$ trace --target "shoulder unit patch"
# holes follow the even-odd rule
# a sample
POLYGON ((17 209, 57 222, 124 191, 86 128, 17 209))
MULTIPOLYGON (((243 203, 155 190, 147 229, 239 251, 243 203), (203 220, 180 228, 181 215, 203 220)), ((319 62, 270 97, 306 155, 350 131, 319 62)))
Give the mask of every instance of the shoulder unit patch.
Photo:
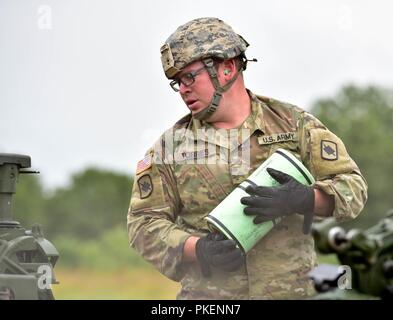
POLYGON ((333 161, 338 159, 338 148, 336 143, 332 141, 326 140, 321 140, 321 158, 326 160, 333 161))
POLYGON ((140 198, 143 199, 148 198, 151 194, 153 190, 153 186, 151 178, 149 174, 146 174, 144 175, 137 180, 140 194, 140 198))

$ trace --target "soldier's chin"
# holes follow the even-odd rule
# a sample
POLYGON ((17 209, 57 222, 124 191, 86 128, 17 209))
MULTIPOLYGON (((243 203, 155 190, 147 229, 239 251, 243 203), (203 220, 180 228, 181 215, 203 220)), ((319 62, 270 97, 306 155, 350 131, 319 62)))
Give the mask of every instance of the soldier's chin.
POLYGON ((191 104, 187 105, 187 106, 192 113, 193 114, 197 113, 202 110, 204 109, 202 108, 201 107, 199 101, 196 101, 191 104))
POLYGON ((189 107, 190 112, 191 110, 192 115, 193 115, 197 114, 201 112, 207 108, 208 108, 208 105, 205 105, 198 101, 199 102, 194 103, 190 106, 189 107))

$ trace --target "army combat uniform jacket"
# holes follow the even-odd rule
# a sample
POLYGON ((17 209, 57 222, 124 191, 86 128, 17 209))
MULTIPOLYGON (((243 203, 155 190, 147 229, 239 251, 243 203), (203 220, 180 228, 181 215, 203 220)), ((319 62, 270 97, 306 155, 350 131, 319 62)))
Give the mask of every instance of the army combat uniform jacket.
POLYGON ((355 218, 363 208, 367 198, 367 185, 356 164, 349 156, 342 141, 330 131, 317 119, 298 107, 269 98, 254 95, 250 92, 252 113, 240 127, 246 134, 238 137, 235 145, 228 143, 223 137, 228 130, 216 130, 208 123, 194 119, 189 115, 183 118, 164 134, 138 165, 127 219, 129 243, 142 257, 170 279, 181 282, 182 287, 177 299, 297 299, 304 298, 314 293, 306 274, 316 265, 316 255, 312 236, 302 234, 303 216, 296 214, 287 216, 279 223, 246 254, 246 262, 238 271, 230 273, 213 268, 211 278, 203 278, 198 262, 190 263, 182 262, 183 245, 190 235, 204 236, 209 230, 205 217, 238 185, 245 179, 265 160, 280 147, 294 154, 308 169, 316 180, 315 186, 334 198, 335 208, 333 214, 338 221, 355 218), (231 161, 230 153, 245 147, 249 148, 250 162, 249 170, 239 174, 239 161, 231 161), (210 130, 209 139, 199 133, 202 129, 210 130), (228 148, 226 161, 214 161, 223 158, 222 154, 228 148), (174 130, 175 135, 167 135, 174 130))

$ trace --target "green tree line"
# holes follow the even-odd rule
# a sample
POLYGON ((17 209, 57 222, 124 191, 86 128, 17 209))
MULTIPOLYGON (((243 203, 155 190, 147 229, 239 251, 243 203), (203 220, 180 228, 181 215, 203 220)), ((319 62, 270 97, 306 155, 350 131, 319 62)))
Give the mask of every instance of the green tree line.
POLYGON ((348 85, 341 89, 334 97, 319 99, 313 104, 311 111, 318 118, 333 132, 343 140, 349 153, 358 165, 368 184, 368 201, 363 211, 355 223, 360 226, 364 226, 373 224, 384 215, 388 209, 393 208, 393 198, 391 193, 393 188, 393 91, 375 86, 370 86, 362 88, 352 85, 348 85))
POLYGON ((103 232, 118 226, 125 226, 126 216, 130 199, 133 178, 123 174, 95 168, 89 168, 72 176, 70 185, 59 188, 49 193, 45 193, 39 176, 31 175, 20 176, 15 199, 14 217, 25 226, 29 226, 37 222, 43 224, 46 236, 51 237, 66 235, 83 240, 100 238, 103 232))
POLYGON ((44 236, 54 244, 60 253, 59 264, 64 267, 79 267, 99 269, 116 269, 130 267, 147 267, 147 263, 128 247, 126 224, 126 219, 131 193, 133 178, 124 174, 96 168, 88 168, 72 176, 69 186, 59 188, 49 192, 44 190, 40 177, 36 175, 20 175, 14 202, 13 218, 20 222, 23 227, 30 229, 33 224, 38 223, 43 227, 44 236))

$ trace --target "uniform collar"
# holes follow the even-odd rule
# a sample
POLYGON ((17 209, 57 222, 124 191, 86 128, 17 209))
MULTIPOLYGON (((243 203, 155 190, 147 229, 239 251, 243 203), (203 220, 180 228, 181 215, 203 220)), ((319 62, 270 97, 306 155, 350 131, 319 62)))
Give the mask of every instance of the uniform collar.
POLYGON ((265 132, 265 128, 263 119, 263 115, 264 103, 260 100, 259 100, 257 96, 247 89, 247 91, 251 99, 251 113, 248 118, 244 121, 240 128, 250 129, 251 136, 255 131, 260 130, 261 132, 265 132))
MULTIPOLYGON (((187 127, 188 130, 190 130, 186 136, 188 139, 192 139, 197 142, 198 140, 212 143, 214 137, 214 143, 222 147, 228 148, 229 144, 228 139, 230 138, 231 130, 233 135, 236 130, 240 130, 238 134, 238 146, 242 144, 249 139, 251 135, 253 135, 255 131, 265 132, 265 127, 263 119, 263 114, 264 104, 257 96, 247 89, 247 91, 251 99, 251 113, 247 118, 238 128, 230 129, 217 129, 207 122, 202 120, 198 120, 191 117, 190 121, 187 127), (213 138, 209 136, 209 132, 213 134, 213 138), (199 134, 204 131, 208 134, 199 134)), ((233 146, 229 146, 230 150, 233 146)))

